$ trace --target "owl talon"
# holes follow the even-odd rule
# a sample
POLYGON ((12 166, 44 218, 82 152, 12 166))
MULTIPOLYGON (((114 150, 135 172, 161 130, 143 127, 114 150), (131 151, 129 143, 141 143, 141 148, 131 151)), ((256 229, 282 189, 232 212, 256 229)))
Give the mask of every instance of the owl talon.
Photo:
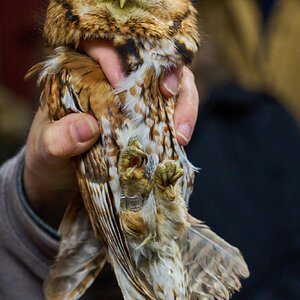
POLYGON ((118 169, 119 167, 119 173, 121 180, 141 179, 145 173, 143 165, 144 165, 147 159, 147 157, 146 153, 142 150, 142 146, 138 140, 130 140, 127 147, 121 152, 118 169))
POLYGON ((121 152, 119 164, 119 171, 120 175, 125 173, 127 169, 136 167, 138 168, 144 165, 147 161, 147 157, 146 153, 142 150, 142 146, 138 140, 130 140, 127 147, 121 152))
POLYGON ((120 180, 121 185, 125 196, 125 200, 136 199, 140 199, 140 203, 144 203, 150 192, 152 188, 152 186, 147 177, 145 173, 145 168, 144 166, 147 161, 147 157, 146 153, 142 150, 142 146, 139 141, 135 140, 130 140, 127 147, 123 149, 120 155, 119 163, 118 168, 120 180))
POLYGON ((160 192, 164 193, 168 199, 172 201, 173 200, 175 199, 177 194, 174 187, 176 183, 181 176, 183 176, 184 172, 183 169, 178 167, 175 161, 165 161, 165 162, 158 164, 156 168, 154 177, 154 181, 160 192))
POLYGON ((125 172, 122 177, 123 177, 124 180, 129 180, 134 178, 134 173, 135 175, 134 170, 135 172, 136 168, 130 168, 132 167, 128 168, 125 172))
POLYGON ((144 170, 140 168, 133 167, 129 167, 125 172, 122 176, 123 181, 136 180, 142 179, 144 175, 144 170))

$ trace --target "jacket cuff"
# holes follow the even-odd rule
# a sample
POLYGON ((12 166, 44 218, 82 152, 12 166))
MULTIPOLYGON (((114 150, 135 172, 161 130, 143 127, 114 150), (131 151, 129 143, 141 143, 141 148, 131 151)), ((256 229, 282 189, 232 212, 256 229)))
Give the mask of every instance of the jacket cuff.
POLYGON ((23 174, 25 162, 24 161, 24 156, 23 158, 19 164, 17 172, 17 188, 18 196, 22 205, 26 212, 35 223, 38 227, 51 237, 56 240, 59 241, 60 237, 57 231, 42 220, 33 210, 30 206, 26 196, 26 194, 23 182, 23 174))
POLYGON ((3 216, 0 223, 4 223, 0 227, 4 228, 3 233, 5 240, 9 241, 8 246, 10 251, 14 253, 20 259, 32 269, 32 264, 35 263, 35 270, 38 276, 45 277, 49 270, 49 266, 57 253, 59 245, 59 238, 57 233, 37 216, 30 207, 27 202, 24 194, 24 190, 22 182, 24 163, 25 149, 22 149, 17 156, 4 164, 1 168, 1 191, 4 195, 0 202, 0 208, 3 209, 3 216))

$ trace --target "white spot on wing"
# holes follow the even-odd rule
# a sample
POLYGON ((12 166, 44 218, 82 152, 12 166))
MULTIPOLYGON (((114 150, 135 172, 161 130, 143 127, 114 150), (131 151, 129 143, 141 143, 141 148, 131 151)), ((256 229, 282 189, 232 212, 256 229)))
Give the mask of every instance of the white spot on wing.
POLYGON ((69 109, 74 112, 80 112, 80 110, 78 110, 75 104, 73 97, 72 97, 68 88, 66 88, 66 92, 63 97, 62 99, 62 103, 63 103, 66 109, 69 109))

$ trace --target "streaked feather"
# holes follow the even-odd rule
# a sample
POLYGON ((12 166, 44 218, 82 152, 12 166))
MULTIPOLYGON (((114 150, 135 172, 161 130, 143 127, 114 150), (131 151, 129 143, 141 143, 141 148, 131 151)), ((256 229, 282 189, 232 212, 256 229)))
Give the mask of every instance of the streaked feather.
POLYGON ((190 282, 189 288, 193 299, 203 299, 203 297, 210 299, 226 300, 230 298, 233 292, 241 288, 240 278, 247 278, 249 275, 249 271, 244 259, 239 250, 228 243, 213 232, 210 228, 200 221, 189 215, 190 227, 188 231, 188 243, 184 242, 181 250, 185 266, 187 270, 188 281, 190 282))
POLYGON ((47 299, 59 300, 68 299, 78 299, 94 281, 103 267, 107 260, 107 255, 106 250, 95 237, 85 209, 81 200, 76 199, 70 203, 65 213, 61 224, 59 230, 61 237, 61 241, 58 254, 56 260, 52 266, 48 277, 44 285, 45 294, 47 299))
MULTIPOLYGON (((122 270, 129 283, 129 289, 133 288, 142 300, 144 295, 148 299, 153 299, 146 285, 140 280, 132 263, 127 243, 119 222, 114 196, 111 190, 108 175, 108 164, 105 160, 108 149, 103 148, 103 140, 99 140, 89 151, 76 160, 78 180, 85 207, 97 238, 103 241, 109 261, 114 263, 115 268, 122 270)), ((52 101, 47 105, 52 107, 50 114, 55 120, 70 112, 78 107, 82 107, 82 112, 90 112, 99 119, 104 115, 103 110, 111 107, 115 98, 111 88, 107 83, 102 71, 94 61, 86 56, 77 53, 65 47, 59 47, 56 52, 46 63, 37 65, 29 71, 28 76, 32 75, 36 72, 40 73, 40 83, 44 84, 44 96, 47 101, 52 101), (67 100, 67 106, 62 102, 67 100), (109 86, 109 90, 104 88, 109 86), (77 101, 77 105, 73 104, 77 101)), ((82 271, 89 268, 89 260, 79 262, 80 270, 73 269, 68 275, 64 269, 67 264, 73 265, 76 261, 66 254, 66 249, 79 247, 81 243, 73 245, 72 237, 74 240, 77 235, 63 234, 61 244, 62 248, 51 270, 49 278, 45 285, 45 293, 48 299, 65 299, 63 295, 76 299, 86 290, 95 278, 90 276, 89 272, 85 273, 82 271), (75 283, 77 272, 85 277, 89 284, 81 285, 75 283), (71 288, 73 293, 69 292, 71 288)), ((70 207, 62 222, 62 229, 72 225, 69 220, 72 209, 70 207)), ((105 260, 101 264, 102 269, 105 260)))

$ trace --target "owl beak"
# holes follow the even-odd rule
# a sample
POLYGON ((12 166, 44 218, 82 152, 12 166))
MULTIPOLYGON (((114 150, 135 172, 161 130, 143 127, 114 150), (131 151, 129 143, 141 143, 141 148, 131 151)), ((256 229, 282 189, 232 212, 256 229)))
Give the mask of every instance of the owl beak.
POLYGON ((126 0, 118 0, 121 2, 119 3, 121 8, 123 8, 125 4, 126 0))
POLYGON ((125 4, 126 0, 119 0, 120 2, 120 7, 123 8, 125 4))

